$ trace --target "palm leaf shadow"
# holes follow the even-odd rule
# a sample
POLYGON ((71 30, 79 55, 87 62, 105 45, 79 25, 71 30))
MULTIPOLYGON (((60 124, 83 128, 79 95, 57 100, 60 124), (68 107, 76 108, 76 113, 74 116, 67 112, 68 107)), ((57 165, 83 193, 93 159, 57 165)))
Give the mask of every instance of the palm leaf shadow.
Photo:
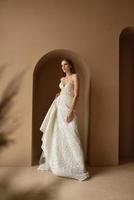
MULTIPOLYGON (((21 84, 22 79, 26 71, 25 68, 21 73, 17 74, 7 85, 2 95, 0 102, 0 150, 4 149, 3 148, 8 146, 9 144, 14 142, 14 140, 8 138, 9 134, 12 134, 15 129, 19 126, 19 121, 17 117, 16 116, 10 117, 8 117, 8 112, 9 114, 10 109, 13 109, 13 102, 14 98, 17 94, 19 91, 21 84)), ((1 77, 3 72, 5 68, 5 66, 1 66, 0 69, 0 77, 1 77)))

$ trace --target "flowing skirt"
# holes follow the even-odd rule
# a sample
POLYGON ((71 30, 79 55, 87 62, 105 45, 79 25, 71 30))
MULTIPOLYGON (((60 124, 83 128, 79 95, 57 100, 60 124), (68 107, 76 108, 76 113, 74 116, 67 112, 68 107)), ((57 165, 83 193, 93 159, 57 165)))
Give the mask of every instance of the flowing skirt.
POLYGON ((43 133, 41 140, 42 140, 42 146, 41 144, 42 153, 40 157, 38 170, 47 170, 58 176, 70 177, 71 178, 77 179, 81 181, 89 177, 89 173, 86 168, 85 166, 84 155, 79 135, 78 126, 77 115, 75 110, 74 112, 74 116, 72 121, 68 122, 66 120, 67 115, 72 101, 72 97, 69 95, 60 94, 59 96, 55 98, 50 107, 40 127, 40 131, 44 132, 43 133))

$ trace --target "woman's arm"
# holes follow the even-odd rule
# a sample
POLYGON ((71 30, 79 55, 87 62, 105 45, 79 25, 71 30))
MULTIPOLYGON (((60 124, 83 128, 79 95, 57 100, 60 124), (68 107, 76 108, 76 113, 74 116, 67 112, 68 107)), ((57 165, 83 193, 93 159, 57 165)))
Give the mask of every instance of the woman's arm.
POLYGON ((74 80, 74 96, 72 100, 72 104, 70 108, 70 112, 73 112, 74 108, 75 110, 76 105, 79 95, 79 89, 80 83, 79 82, 79 78, 78 74, 75 74, 73 78, 74 80))
POLYGON ((79 78, 77 74, 75 74, 73 78, 74 82, 74 95, 72 100, 72 104, 71 104, 69 112, 67 116, 67 120, 66 118, 67 122, 69 122, 73 119, 74 115, 73 116, 73 111, 75 108, 79 95, 79 84, 80 86, 79 82, 79 78))

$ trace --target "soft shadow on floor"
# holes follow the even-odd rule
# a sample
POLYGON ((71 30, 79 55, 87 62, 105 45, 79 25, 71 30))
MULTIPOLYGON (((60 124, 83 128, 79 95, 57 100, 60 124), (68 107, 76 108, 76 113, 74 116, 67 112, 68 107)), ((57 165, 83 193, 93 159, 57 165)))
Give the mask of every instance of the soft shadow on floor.
MULTIPOLYGON (((47 183, 47 179, 46 182, 44 181, 44 186, 42 186, 43 184, 39 184, 39 181, 37 176, 36 175, 37 180, 37 182, 35 178, 34 186, 30 186, 32 185, 30 182, 30 185, 25 187, 25 185, 20 189, 19 185, 21 185, 22 184, 18 182, 18 185, 14 186, 14 181, 16 178, 17 172, 19 177, 20 176, 19 173, 21 173, 21 169, 18 168, 20 167, 10 167, 0 181, 0 199, 3 200, 52 200, 56 198, 57 196, 57 194, 63 182, 64 184, 66 180, 64 179, 53 179, 47 183)), ((26 185, 28 180, 25 180, 29 177, 25 178, 25 176, 22 178, 26 179, 23 181, 26 182, 26 185)), ((43 179, 44 179, 43 175, 42 178, 43 179)), ((47 173, 46 176, 47 178, 47 173)), ((30 173, 30 170, 29 171, 30 173)))

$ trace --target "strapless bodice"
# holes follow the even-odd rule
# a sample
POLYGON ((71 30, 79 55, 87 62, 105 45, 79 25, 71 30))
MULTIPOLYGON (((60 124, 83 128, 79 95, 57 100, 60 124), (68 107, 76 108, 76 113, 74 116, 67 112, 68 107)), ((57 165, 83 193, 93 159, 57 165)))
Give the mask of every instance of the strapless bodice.
POLYGON ((61 94, 69 95, 73 97, 74 93, 74 85, 73 80, 70 80, 64 85, 62 80, 59 84, 59 88, 61 89, 60 95, 61 94))

